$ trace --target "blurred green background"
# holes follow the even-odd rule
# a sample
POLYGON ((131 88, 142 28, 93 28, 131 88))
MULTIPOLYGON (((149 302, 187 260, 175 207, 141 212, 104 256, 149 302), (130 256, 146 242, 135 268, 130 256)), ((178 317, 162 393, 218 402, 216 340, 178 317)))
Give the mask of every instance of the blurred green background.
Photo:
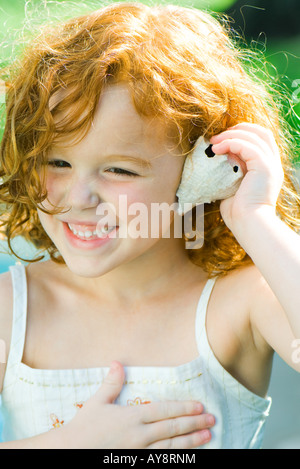
MULTIPOLYGON (((290 124, 297 143, 295 148, 296 162, 300 163, 299 135, 300 131, 300 0, 194 0, 170 0, 157 3, 170 3, 208 9, 228 15, 232 20, 232 27, 245 38, 245 44, 259 52, 270 65, 265 65, 277 87, 282 87, 284 117, 290 124)), ((77 1, 71 0, 0 0, 0 66, 5 65, 13 54, 15 42, 13 38, 17 38, 17 43, 22 45, 31 32, 31 26, 40 24, 42 20, 46 22, 60 18, 65 19, 100 7, 102 2, 95 0, 77 1)), ((273 406, 267 424, 264 449, 300 449, 300 382, 299 375, 284 364, 279 357, 275 356, 270 392, 273 399, 273 406)), ((5 271, 17 260, 8 254, 0 254, 0 273, 5 271)), ((34 249, 18 239, 15 248, 24 256, 34 257, 34 249)), ((0 242, 0 253, 5 249, 5 244, 0 242)), ((156 0, 145 0, 145 3, 154 4, 156 0)), ((4 120, 0 124, 0 139, 4 120)))

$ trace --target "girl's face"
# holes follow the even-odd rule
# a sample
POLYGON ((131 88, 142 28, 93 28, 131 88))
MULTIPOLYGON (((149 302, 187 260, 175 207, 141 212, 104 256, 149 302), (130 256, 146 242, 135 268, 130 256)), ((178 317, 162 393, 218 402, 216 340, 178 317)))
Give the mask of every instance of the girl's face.
POLYGON ((97 277, 120 265, 136 259, 150 249, 155 253, 155 246, 162 241, 162 235, 170 226, 172 216, 160 223, 159 234, 151 235, 153 220, 153 203, 160 204, 165 203, 171 206, 176 200, 176 190, 179 185, 184 159, 172 133, 160 120, 140 117, 133 104, 128 86, 124 83, 107 86, 103 93, 92 126, 86 137, 78 143, 54 147, 48 155, 48 165, 46 171, 46 186, 49 198, 42 204, 46 208, 53 208, 49 202, 55 206, 64 207, 64 212, 56 215, 48 215, 38 209, 41 223, 63 257, 68 267, 76 274, 87 277, 97 277), (98 212, 107 205, 115 209, 108 212, 98 212))

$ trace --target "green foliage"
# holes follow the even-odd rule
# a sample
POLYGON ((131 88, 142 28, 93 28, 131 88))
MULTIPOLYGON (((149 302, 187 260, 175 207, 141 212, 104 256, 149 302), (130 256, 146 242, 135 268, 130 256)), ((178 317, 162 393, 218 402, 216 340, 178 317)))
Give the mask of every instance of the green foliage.
POLYGON ((291 126, 293 134, 297 143, 296 151, 297 155, 296 160, 300 161, 300 144, 299 140, 300 128, 300 35, 299 37, 294 38, 275 40, 271 41, 267 49, 267 59, 275 66, 280 83, 286 87, 288 96, 290 99, 290 106, 286 108, 286 119, 291 126))

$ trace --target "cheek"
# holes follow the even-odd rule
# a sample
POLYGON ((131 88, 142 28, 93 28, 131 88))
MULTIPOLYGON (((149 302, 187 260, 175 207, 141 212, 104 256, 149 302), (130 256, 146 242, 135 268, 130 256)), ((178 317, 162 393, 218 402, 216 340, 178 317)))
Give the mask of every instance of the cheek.
MULTIPOLYGON (((49 237, 50 235, 52 223, 52 216, 50 215, 45 214, 44 212, 38 209, 37 211, 40 222, 46 233, 47 233, 49 237)), ((45 203, 44 202, 43 204, 46 209, 47 207, 45 203)))
MULTIPOLYGON (((55 207, 60 205, 60 201, 62 200, 64 189, 65 191, 66 184, 62 184, 57 181, 57 178, 51 175, 47 176, 45 186, 47 193, 47 198, 42 202, 41 206, 47 210, 52 211, 55 207)), ((50 235, 48 231, 52 229, 54 221, 54 216, 45 213, 41 210, 37 209, 38 216, 41 223, 48 235, 50 235)))
POLYGON ((174 218, 174 214, 172 205, 175 201, 175 195, 176 189, 172 190, 169 184, 162 184, 158 185, 149 183, 142 188, 134 187, 129 187, 124 190, 118 192, 117 196, 114 200, 114 204, 116 208, 119 222, 123 227, 127 226, 127 230, 128 236, 136 241, 138 239, 143 244, 149 242, 149 239, 153 238, 157 241, 169 228, 174 218), (122 204, 118 202, 120 196, 124 197, 122 204), (142 239, 140 238, 146 238, 148 241, 142 239))
POLYGON ((175 200, 176 192, 180 181, 181 175, 181 171, 180 174, 173 177, 169 174, 165 174, 164 177, 156 177, 151 180, 147 181, 140 185, 133 185, 130 187, 118 191, 118 196, 125 194, 128 200, 128 204, 133 203, 143 203, 149 206, 153 203, 167 203, 172 204, 175 200))
POLYGON ((171 208, 172 204, 176 203, 176 191, 180 180, 181 174, 176 174, 169 177, 166 176, 163 178, 159 176, 149 180, 142 180, 140 184, 132 184, 115 186, 113 191, 107 194, 108 198, 114 205, 120 218, 123 218, 124 208, 126 203, 127 209, 126 211, 129 218, 140 208, 140 212, 147 213, 150 220, 152 209, 156 210, 158 205, 164 204, 171 208))
POLYGON ((58 204, 58 202, 61 198, 64 190, 65 190, 66 184, 60 183, 58 179, 50 174, 50 175, 47 176, 46 182, 47 198, 44 202, 43 205, 46 207, 47 200, 51 201, 52 204, 58 204))
POLYGON ((143 187, 139 185, 131 184, 126 185, 119 184, 121 185, 115 185, 112 190, 106 191, 105 196, 105 200, 111 202, 116 208, 118 211, 118 207, 123 206, 125 202, 129 208, 131 205, 139 203, 146 206, 150 205, 152 200, 155 193, 151 187, 152 186, 147 184, 143 187))

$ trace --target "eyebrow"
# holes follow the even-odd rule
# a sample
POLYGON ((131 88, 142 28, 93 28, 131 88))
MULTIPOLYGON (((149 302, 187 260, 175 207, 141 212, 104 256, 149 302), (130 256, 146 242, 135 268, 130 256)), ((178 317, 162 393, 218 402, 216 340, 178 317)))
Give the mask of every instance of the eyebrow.
MULTIPOLYGON (((103 158, 103 162, 107 164, 108 164, 112 162, 131 162, 143 169, 151 169, 152 167, 150 160, 136 156, 132 155, 120 154, 110 154, 108 155, 104 155, 103 158)), ((52 151, 57 157, 62 158, 67 158, 64 154, 64 149, 53 146, 52 151)))
POLYGON ((122 162, 131 162, 139 166, 144 169, 150 169, 152 166, 149 160, 140 157, 136 157, 131 155, 110 155, 106 157, 105 158, 105 162, 115 161, 122 162))

